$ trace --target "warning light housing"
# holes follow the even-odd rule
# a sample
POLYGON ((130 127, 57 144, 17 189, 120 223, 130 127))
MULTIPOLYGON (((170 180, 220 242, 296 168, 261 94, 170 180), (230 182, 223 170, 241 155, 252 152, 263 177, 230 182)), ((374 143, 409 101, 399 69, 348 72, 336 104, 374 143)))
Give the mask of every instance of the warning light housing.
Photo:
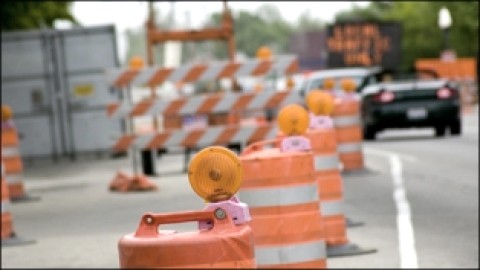
POLYGON ((335 80, 331 78, 328 78, 324 79, 324 80, 322 84, 323 89, 326 90, 333 90, 333 89, 335 86, 335 80))
POLYGON ((290 104, 281 109, 278 115, 277 120, 278 125, 281 131, 287 136, 300 135, 305 133, 309 125, 309 116, 307 111, 301 106, 297 104, 290 104))
POLYGON ((316 89, 317 90, 310 91, 306 98, 306 104, 310 111, 315 115, 326 115, 328 116, 332 114, 334 107, 334 98, 329 94, 323 91, 316 89))
POLYGON ((352 93, 355 92, 356 88, 356 84, 354 80, 350 78, 343 78, 341 82, 341 86, 344 91, 348 93, 352 93))
POLYGON ((218 146, 214 146, 201 149, 192 159, 189 165, 188 176, 190 184, 195 193, 197 194, 208 202, 217 202, 231 199, 239 189, 243 178, 243 172, 240 161, 236 154, 227 148, 218 146))
POLYGON ((1 116, 2 121, 10 120, 12 118, 13 114, 11 107, 7 105, 3 105, 2 103, 2 107, 1 116))
POLYGON ((144 68, 145 64, 143 58, 142 58, 138 56, 134 56, 130 59, 129 64, 129 66, 130 68, 135 70, 144 68))

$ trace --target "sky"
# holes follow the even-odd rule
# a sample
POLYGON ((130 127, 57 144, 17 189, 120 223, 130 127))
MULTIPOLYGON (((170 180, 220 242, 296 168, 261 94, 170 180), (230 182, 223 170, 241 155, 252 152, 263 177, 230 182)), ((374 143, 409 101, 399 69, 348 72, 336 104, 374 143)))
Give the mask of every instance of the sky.
MULTIPOLYGON (((120 2, 106 1, 99 2, 91 1, 77 1, 72 6, 72 13, 79 21, 84 26, 94 26, 110 24, 114 24, 117 32, 117 41, 120 60, 123 62, 126 51, 126 42, 125 31, 128 29, 137 29, 143 26, 147 18, 148 2, 144 1, 124 1, 120 2)), ((235 1, 226 3, 233 12, 242 10, 253 12, 259 7, 264 4, 276 5, 284 18, 293 24, 303 12, 309 11, 312 16, 328 23, 333 22, 336 12, 350 9, 354 5, 362 7, 368 5, 369 1, 310 1, 306 2, 298 1, 286 1, 278 2, 270 1, 266 2, 254 1, 235 1)), ((175 19, 178 24, 187 26, 187 14, 190 14, 190 28, 199 28, 212 12, 218 12, 223 10, 223 1, 175 1, 174 7, 175 11, 175 19)), ((166 14, 170 11, 171 1, 163 1, 161 2, 154 2, 154 7, 161 10, 161 14, 166 14)))

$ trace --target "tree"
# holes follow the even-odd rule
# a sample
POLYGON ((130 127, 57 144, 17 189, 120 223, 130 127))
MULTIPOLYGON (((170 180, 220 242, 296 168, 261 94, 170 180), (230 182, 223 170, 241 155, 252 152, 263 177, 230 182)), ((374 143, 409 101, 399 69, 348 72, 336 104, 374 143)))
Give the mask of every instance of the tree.
POLYGON ((75 24, 79 24, 75 18, 71 13, 70 8, 72 1, 4 1, 1 10, 1 25, 2 31, 10 31, 32 29, 39 28, 43 26, 53 27, 55 20, 60 19, 68 20, 75 24))
POLYGON ((438 58, 443 49, 443 34, 437 23, 439 10, 442 6, 446 6, 450 11, 452 18, 452 25, 450 31, 450 40, 451 48, 454 49, 459 57, 476 57, 478 54, 478 2, 394 2, 392 8, 386 15, 386 19, 393 19, 401 22, 403 26, 402 48, 403 52, 402 69, 412 69, 417 58, 438 58))
POLYGON ((325 23, 319 19, 311 16, 310 10, 306 10, 300 15, 296 24, 295 25, 295 32, 317 31, 325 30, 324 29, 325 27, 325 23))
POLYGON ((361 20, 376 21, 380 21, 385 20, 385 16, 387 11, 391 8, 391 4, 383 2, 374 2, 369 3, 369 6, 362 8, 354 4, 353 8, 349 10, 339 12, 335 16, 335 21, 338 22, 357 21, 361 20))
MULTIPOLYGON (((276 6, 268 4, 264 4, 254 13, 243 11, 232 14, 234 17, 234 26, 236 45, 237 51, 241 51, 250 57, 255 57, 257 49, 263 46, 268 46, 275 54, 284 53, 288 50, 288 43, 290 35, 293 31, 293 27, 283 19, 276 6)), ((227 57, 227 45, 216 42, 214 46, 214 54, 217 58, 224 59, 227 57)), ((207 25, 220 25, 221 19, 221 13, 213 13, 207 25)))

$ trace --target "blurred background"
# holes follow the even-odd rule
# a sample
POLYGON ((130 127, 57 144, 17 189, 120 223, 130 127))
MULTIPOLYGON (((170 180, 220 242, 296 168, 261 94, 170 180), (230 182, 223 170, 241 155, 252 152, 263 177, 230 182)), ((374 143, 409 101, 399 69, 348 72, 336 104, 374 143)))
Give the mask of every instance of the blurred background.
MULTIPOLYGON (((252 58, 260 46, 268 45, 275 54, 294 53, 298 54, 303 68, 319 69, 327 67, 326 31, 329 24, 348 21, 373 21, 380 22, 395 21, 400 23, 404 34, 401 41, 402 56, 400 68, 404 70, 412 69, 416 58, 438 58, 444 48, 444 33, 437 23, 440 7, 447 7, 453 18, 449 33, 449 44, 455 51, 457 57, 478 57, 478 1, 442 2, 444 1, 414 2, 386 1, 330 2, 326 1, 300 2, 249 2, 235 1, 227 4, 234 18, 234 25, 237 53, 252 58)), ((122 64, 132 57, 138 55, 146 57, 145 40, 145 24, 148 13, 148 2, 117 2, 73 1, 51 2, 47 1, 31 2, 12 2, 2 7, 2 32, 37 28, 41 27, 60 28, 85 27, 109 24, 115 24, 118 46, 118 56, 122 64), (18 10, 22 11, 22 16, 16 15, 18 10)), ((163 1, 152 4, 155 11, 155 23, 159 29, 199 29, 209 26, 219 25, 222 13, 222 1, 214 2, 163 1)), ((227 57, 227 48, 215 40, 202 42, 186 42, 182 44, 180 62, 184 63, 196 58, 223 59, 227 57)), ((163 53, 157 53, 155 61, 160 64, 165 57, 163 53)))
MULTIPOLYGON (((75 158, 77 153, 98 152, 109 152, 111 138, 126 131, 122 121, 113 121, 105 115, 105 104, 124 99, 120 91, 113 91, 106 78, 105 71, 128 66, 136 59, 140 65, 174 68, 200 63, 207 64, 215 61, 252 59, 273 56, 294 55, 298 60, 298 70, 290 77, 272 74, 262 78, 241 77, 237 83, 246 92, 262 89, 279 91, 286 88, 288 80, 293 80, 293 90, 298 90, 313 71, 350 67, 381 67, 386 74, 397 75, 414 73, 419 67, 432 70, 441 78, 449 79, 459 84, 463 104, 476 104, 478 99, 478 1, 442 2, 359 1, 275 2, 208 1, 204 2, 170 1, 147 2, 143 1, 102 2, 86 1, 26 1, 22 2, 10 2, 2 7, 2 95, 4 102, 12 107, 15 119, 22 136, 22 151, 24 158, 47 156, 75 158)), ((216 81, 199 81, 194 83, 176 84, 167 81, 154 89, 133 86, 132 99, 137 101, 151 95, 166 98, 233 90, 234 82, 227 78, 216 81)), ((151 121, 137 117, 135 123, 151 121)))

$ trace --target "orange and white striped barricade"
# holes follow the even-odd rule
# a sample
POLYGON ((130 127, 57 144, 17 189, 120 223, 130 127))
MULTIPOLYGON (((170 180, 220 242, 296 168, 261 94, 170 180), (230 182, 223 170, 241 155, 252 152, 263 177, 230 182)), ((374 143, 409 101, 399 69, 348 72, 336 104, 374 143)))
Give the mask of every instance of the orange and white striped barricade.
POLYGON ((298 70, 298 58, 294 55, 283 55, 270 59, 257 59, 253 58, 240 61, 213 61, 207 64, 203 63, 190 63, 174 68, 155 66, 137 69, 135 68, 119 68, 111 69, 107 71, 107 80, 110 85, 116 88, 123 88, 127 86, 140 87, 156 87, 160 86, 166 82, 170 82, 174 84, 178 84, 193 83, 201 81, 216 81, 227 78, 235 78, 265 76, 274 72, 278 74, 292 74, 298 70))
MULTIPOLYGON (((194 83, 200 81, 219 80, 227 78, 237 78, 253 76, 265 76, 272 73, 279 74, 292 74, 298 70, 298 58, 294 55, 279 56, 274 59, 247 59, 243 61, 218 61, 207 64, 201 63, 197 64, 193 63, 186 64, 175 68, 169 68, 156 66, 147 68, 137 69, 130 68, 112 69, 107 72, 107 80, 110 85, 115 88, 142 87, 148 87, 152 88, 160 86, 166 82, 177 84, 194 83)), ((204 114, 218 115, 219 114, 235 114, 235 108, 227 107, 234 104, 228 104, 229 99, 219 103, 219 106, 228 106, 225 108, 219 108, 209 111, 216 102, 216 96, 205 104, 200 105, 201 100, 193 97, 188 99, 179 100, 164 109, 161 104, 157 103, 153 110, 160 110, 150 116, 156 116, 161 113, 159 111, 165 109, 164 115, 165 123, 175 122, 174 128, 179 126, 179 114, 176 110, 182 110, 181 116, 192 114, 197 114, 196 110, 200 110, 204 114)), ((142 111, 142 101, 138 105, 139 111, 132 112, 131 116, 137 116, 148 112, 142 111)), ((219 124, 225 124, 228 118, 216 119, 221 120, 219 124)))
POLYGON ((134 146, 138 149, 149 149, 187 148, 197 148, 215 145, 227 145, 235 143, 241 145, 245 145, 249 143, 259 141, 265 139, 274 138, 277 132, 277 127, 270 123, 266 123, 255 125, 247 125, 243 126, 239 125, 215 126, 208 127, 204 129, 187 130, 183 129, 172 130, 151 134, 131 135, 123 136, 116 141, 112 148, 114 152, 123 152, 134 146))
POLYGON ((250 224, 254 232, 255 240, 255 256, 258 268, 327 268, 326 242, 324 228, 322 224, 318 194, 318 185, 315 179, 313 163, 313 153, 309 149, 308 140, 299 136, 295 136, 296 143, 284 143, 286 139, 281 142, 277 139, 255 143, 247 147, 240 157, 244 171, 244 180, 239 192, 239 198, 249 206, 252 219, 250 224), (275 146, 280 144, 280 148, 264 148, 269 144, 275 146))
POLYGON ((226 269, 233 268, 256 268, 254 253, 254 238, 252 229, 247 224, 250 218, 246 205, 234 198, 227 201, 208 204, 204 210, 175 213, 165 213, 161 214, 149 213, 144 214, 135 233, 123 236, 119 241, 118 246, 120 258, 120 268, 222 268, 226 269), (194 222, 199 221, 199 231, 178 233, 170 230, 166 231, 159 230, 159 226, 167 224, 187 222, 194 222))
POLYGON ((353 94, 344 94, 336 97, 334 109, 332 115, 336 132, 339 156, 343 167, 342 172, 365 171, 362 145, 363 143, 363 136, 361 120, 360 99, 353 94))
MULTIPOLYGON (((348 240, 346 227, 348 226, 343 207, 343 180, 340 171, 340 166, 337 149, 336 134, 332 119, 328 116, 317 116, 310 114, 310 127, 305 135, 310 141, 314 156, 314 166, 316 178, 319 186, 319 195, 322 213, 322 221, 325 231, 327 246, 327 256, 332 257, 357 255, 375 252, 377 249, 370 249, 362 248, 348 240)), ((362 224, 350 221, 351 226, 356 226, 362 224)))
POLYGON ((9 191, 6 179, 4 163, 2 161, 1 191, 1 240, 2 246, 9 246, 14 245, 34 243, 34 240, 28 240, 20 238, 16 234, 14 230, 13 221, 13 216, 10 211, 10 205, 11 201, 10 200, 9 191))
MULTIPOLYGON (((138 69, 128 68, 108 70, 107 75, 109 84, 116 88, 127 88, 133 86, 154 88, 160 86, 167 81, 176 84, 193 83, 198 81, 219 80, 225 78, 237 78, 251 76, 263 76, 271 73, 288 74, 295 72, 298 68, 298 59, 295 55, 277 56, 271 60, 247 59, 243 61, 230 62, 226 61, 213 62, 209 64, 186 64, 176 68, 154 67, 138 69)), ((168 125, 164 127, 180 128, 179 119, 193 115, 214 115, 225 114, 229 116, 217 123, 232 122, 239 122, 238 116, 241 111, 234 106, 242 107, 242 102, 250 103, 254 106, 263 99, 253 99, 251 95, 237 101, 228 94, 224 98, 214 95, 209 99, 204 96, 179 99, 174 101, 165 103, 157 99, 145 100, 133 105, 126 103, 121 104, 115 103, 107 106, 108 115, 126 117, 136 117, 142 115, 155 117, 162 115, 168 125), (169 125, 170 121, 174 121, 176 125, 169 125)), ((151 151, 146 151, 142 156, 142 164, 144 168, 144 174, 155 175, 152 159, 156 158, 156 154, 151 151)))
MULTIPOLYGON (((115 119, 120 119, 130 117, 134 117, 164 115, 170 117, 176 115, 184 117, 188 117, 218 113, 231 113, 252 112, 281 107, 288 104, 301 102, 301 97, 297 92, 289 91, 278 92, 274 91, 268 91, 259 93, 229 93, 205 95, 201 95, 168 100, 152 99, 146 99, 134 104, 130 104, 127 102, 116 102, 108 104, 106 108, 108 116, 115 119)), ((240 119, 232 119, 230 123, 239 123, 240 119)))
POLYGON ((18 134, 17 130, 12 120, 2 121, 1 138, 1 147, 2 161, 5 167, 5 171, 11 202, 30 201, 35 201, 40 199, 40 197, 31 195, 26 193, 23 181, 23 162, 20 154, 18 134))

